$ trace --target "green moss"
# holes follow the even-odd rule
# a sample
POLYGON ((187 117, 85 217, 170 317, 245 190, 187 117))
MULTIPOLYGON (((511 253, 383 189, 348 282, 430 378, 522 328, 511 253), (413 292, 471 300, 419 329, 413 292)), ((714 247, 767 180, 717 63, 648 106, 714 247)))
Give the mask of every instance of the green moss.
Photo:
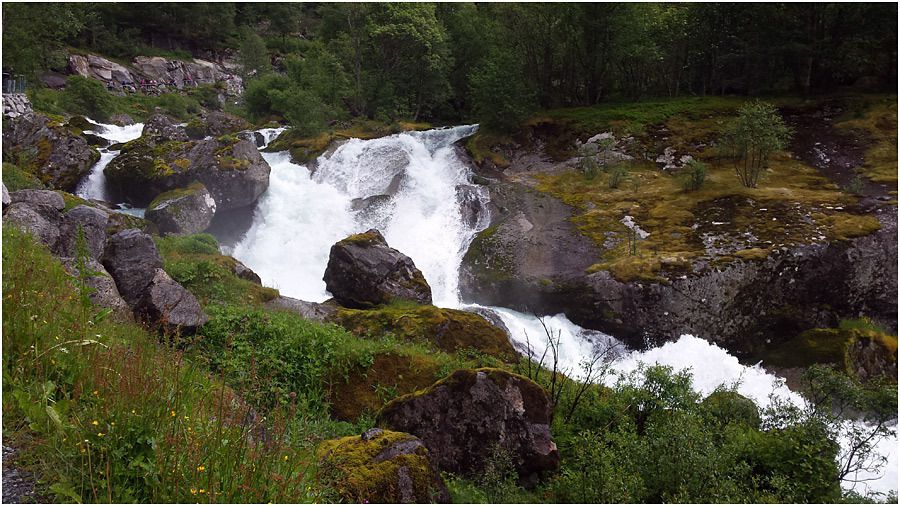
POLYGON ((378 233, 374 231, 368 231, 362 233, 354 234, 345 238, 337 243, 341 245, 357 245, 370 246, 380 241, 380 237, 378 233))
POLYGON ((206 125, 202 120, 198 118, 194 118, 186 124, 185 131, 188 136, 193 139, 200 139, 204 138, 207 134, 207 130, 206 125))
POLYGON ((495 224, 478 233, 473 239, 464 257, 464 262, 476 272, 478 278, 492 282, 500 282, 515 279, 518 274, 514 255, 497 236, 500 224, 495 224))
POLYGON ((414 502, 431 502, 434 495, 440 492, 433 487, 439 475, 430 466, 427 449, 421 444, 413 452, 379 460, 378 456, 401 444, 415 441, 415 437, 408 434, 383 430, 381 434, 367 441, 358 436, 352 436, 323 442, 316 451, 320 462, 320 470, 330 485, 335 488, 343 500, 353 503, 400 503, 403 498, 400 494, 401 468, 409 478, 411 487, 415 495, 414 502))
POLYGON ((463 350, 473 350, 506 361, 514 360, 517 356, 504 331, 477 314, 459 310, 439 308, 428 305, 413 305, 400 303, 369 310, 339 309, 333 317, 333 321, 359 336, 376 337, 390 333, 406 341, 427 343, 442 351, 453 353, 463 350))
POLYGON ((93 204, 88 201, 77 196, 64 191, 57 191, 58 194, 61 195, 65 203, 64 212, 67 212, 71 209, 80 205, 85 205, 93 207, 93 204))
POLYGON ((195 182, 186 187, 175 189, 156 196, 148 206, 148 208, 153 209, 167 201, 174 200, 195 194, 206 190, 205 186, 199 182, 195 182))

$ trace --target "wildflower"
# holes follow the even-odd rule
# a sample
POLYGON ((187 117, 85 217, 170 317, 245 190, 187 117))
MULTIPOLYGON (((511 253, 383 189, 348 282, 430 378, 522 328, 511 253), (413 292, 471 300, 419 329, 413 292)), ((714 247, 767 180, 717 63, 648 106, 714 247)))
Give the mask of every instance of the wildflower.
POLYGON ((31 315, 30 320, 33 321, 37 320, 38 316, 39 315, 31 315))
POLYGON ((60 347, 59 350, 60 352, 65 354, 69 353, 69 350, 65 347, 60 347))
POLYGON ((191 487, 190 492, 192 495, 196 495, 197 494, 197 490, 196 488, 192 488, 191 487))
POLYGON ((200 494, 204 494, 206 492, 205 489, 200 489, 199 492, 200 494))
POLYGON ((205 471, 205 466, 201 465, 202 466, 198 466, 197 469, 198 472, 202 472, 205 471))
POLYGON ((283 458, 284 461, 287 461, 288 460, 288 456, 286 455, 284 455, 283 458))
POLYGON ((190 420, 190 417, 186 415, 183 416, 184 420, 190 420))
POLYGON ((111 422, 111 426, 115 426, 115 422, 111 422))
POLYGON ((97 390, 95 390, 91 393, 96 396, 99 395, 99 391, 97 390))
POLYGON ((132 414, 136 414, 136 412, 134 409, 132 410, 131 411, 132 414))
POLYGON ((91 423, 92 425, 97 426, 99 425, 99 422, 97 420, 93 420, 91 423))
POLYGON ((176 415, 175 411, 173 409, 171 412, 171 417, 175 417, 176 415))
POLYGON ((103 437, 105 434, 101 432, 98 432, 97 435, 99 437, 103 437))

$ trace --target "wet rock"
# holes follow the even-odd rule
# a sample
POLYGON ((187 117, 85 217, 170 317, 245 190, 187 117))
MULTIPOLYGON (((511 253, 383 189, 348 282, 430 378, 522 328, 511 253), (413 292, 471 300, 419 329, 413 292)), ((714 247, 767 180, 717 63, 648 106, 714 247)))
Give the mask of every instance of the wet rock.
POLYGON ((438 472, 431 464, 428 450, 417 437, 407 434, 379 429, 371 429, 360 436, 352 436, 323 442, 317 450, 317 456, 320 461, 320 469, 344 501, 352 503, 449 503, 451 499, 449 493, 438 472))
POLYGON ((78 233, 79 229, 83 232, 84 242, 86 249, 85 253, 93 260, 100 260, 104 254, 107 238, 107 227, 109 219, 109 214, 97 208, 84 205, 79 205, 72 209, 63 216, 61 231, 61 238, 56 252, 63 257, 75 257, 78 253, 78 233))
POLYGON ((486 225, 490 219, 490 213, 489 208, 484 204, 487 200, 487 191, 482 187, 471 185, 458 185, 456 188, 456 193, 460 208, 460 214, 465 225, 472 229, 485 228, 479 225, 486 225))
POLYGON ((421 273, 410 258, 396 250, 389 247, 379 231, 373 229, 363 233, 348 237, 332 246, 324 277, 327 289, 342 306, 354 308, 366 308, 388 303, 394 300, 407 300, 425 304, 431 304, 431 290, 421 273))
POLYGON ((559 465, 559 454, 550 432, 552 411, 547 394, 541 387, 526 378, 497 369, 478 369, 474 370, 459 370, 422 392, 401 397, 386 405, 378 416, 379 425, 388 429, 408 432, 419 437, 429 449, 434 465, 443 471, 476 476, 482 469, 497 445, 510 455, 522 483, 533 483, 540 473, 557 469, 559 465))
POLYGON ((72 133, 68 128, 52 122, 43 115, 32 113, 6 119, 3 126, 3 161, 13 161, 23 169, 38 176, 42 181, 62 190, 73 191, 81 179, 89 172, 91 167, 99 158, 99 153, 89 145, 83 137, 72 133))
POLYGON ((156 224, 160 234, 192 234, 202 232, 209 226, 216 211, 216 203, 206 188, 200 183, 196 183, 187 187, 170 191, 157 196, 149 205, 145 215, 146 219, 156 224))
POLYGON ((150 138, 142 138, 126 145, 121 154, 111 161, 105 170, 110 188, 113 193, 137 206, 145 206, 161 193, 189 185, 196 180, 204 185, 215 200, 217 212, 246 207, 254 203, 268 187, 270 168, 252 142, 224 136, 200 141, 166 141, 158 144, 150 138))
POLYGON ((142 132, 142 137, 146 137, 162 141, 187 141, 188 137, 184 127, 180 126, 175 120, 163 114, 153 114, 145 123, 142 132))

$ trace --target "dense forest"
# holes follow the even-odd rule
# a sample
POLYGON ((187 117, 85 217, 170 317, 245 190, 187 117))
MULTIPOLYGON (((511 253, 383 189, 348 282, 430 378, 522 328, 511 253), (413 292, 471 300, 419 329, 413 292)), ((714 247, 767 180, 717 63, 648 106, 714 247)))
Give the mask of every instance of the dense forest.
POLYGON ((200 55, 214 60, 237 52, 249 82, 246 100, 251 112, 260 117, 274 112, 308 128, 327 120, 361 116, 380 119, 404 118, 451 121, 475 117, 488 127, 507 130, 532 109, 596 104, 602 101, 660 96, 829 92, 841 86, 862 84, 872 89, 895 89, 897 72, 896 5, 855 3, 829 4, 640 4, 598 3, 548 4, 465 4, 173 3, 9 3, 4 5, 3 36, 3 69, 29 75, 64 66, 67 46, 125 59, 140 54, 200 55))

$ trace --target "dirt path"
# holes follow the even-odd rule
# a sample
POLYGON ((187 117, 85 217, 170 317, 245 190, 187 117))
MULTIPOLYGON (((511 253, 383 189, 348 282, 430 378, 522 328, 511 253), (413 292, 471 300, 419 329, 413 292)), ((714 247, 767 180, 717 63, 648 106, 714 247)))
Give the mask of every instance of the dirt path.
POLYGON ((855 183, 861 187, 857 189, 859 195, 865 197, 887 197, 890 189, 887 185, 874 182, 859 174, 855 169, 863 164, 865 152, 868 147, 868 141, 851 133, 842 131, 834 127, 834 119, 844 112, 844 106, 836 101, 830 101, 814 109, 785 109, 781 111, 786 121, 794 130, 790 148, 794 155, 815 168, 841 188, 846 189, 855 183))

